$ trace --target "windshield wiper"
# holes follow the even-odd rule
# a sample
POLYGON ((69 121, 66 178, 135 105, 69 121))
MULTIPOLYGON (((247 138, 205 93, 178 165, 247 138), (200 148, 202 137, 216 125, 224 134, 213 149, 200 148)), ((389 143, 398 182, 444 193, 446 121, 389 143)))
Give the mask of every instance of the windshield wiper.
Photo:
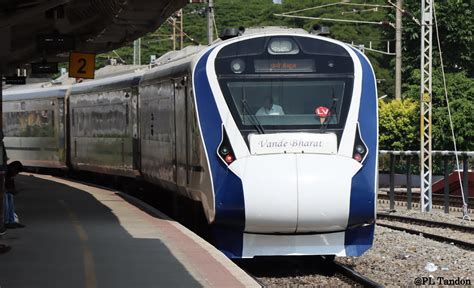
POLYGON ((325 121, 322 124, 321 122, 320 130, 324 133, 329 124, 330 118, 331 117, 333 116, 333 111, 337 120, 337 114, 336 107, 337 103, 339 100, 339 98, 336 98, 334 92, 334 88, 332 88, 332 103, 325 121))
POLYGON ((248 115, 250 118, 253 126, 255 127, 259 134, 265 134, 265 131, 263 127, 256 116, 252 113, 251 112, 249 106, 248 108, 248 104, 245 99, 241 99, 243 100, 241 101, 243 105, 244 111, 248 113, 248 115))

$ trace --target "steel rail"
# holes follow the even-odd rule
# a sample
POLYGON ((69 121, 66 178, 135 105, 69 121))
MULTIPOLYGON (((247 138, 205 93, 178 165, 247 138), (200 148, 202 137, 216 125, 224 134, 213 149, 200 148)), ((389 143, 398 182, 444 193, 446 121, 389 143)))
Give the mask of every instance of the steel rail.
MULTIPOLYGON (((455 196, 451 195, 449 198, 449 208, 458 208, 462 209, 463 201, 462 196, 455 196)), ((444 195, 438 194, 433 194, 433 205, 444 206, 444 195)), ((407 202, 407 194, 403 192, 394 192, 395 201, 407 202)), ((381 193, 377 195, 378 200, 390 200, 390 196, 387 191, 387 194, 381 193)), ((412 203, 417 203, 420 199, 420 195, 417 193, 412 193, 412 203)), ((474 197, 469 197, 468 209, 474 209, 474 197)))
POLYGON ((384 287, 384 286, 364 276, 345 265, 335 261, 331 261, 331 263, 335 271, 340 274, 361 285, 364 287, 384 287))
POLYGON ((389 224, 381 223, 376 223, 376 225, 384 227, 391 229, 400 231, 415 235, 418 235, 423 237, 429 239, 444 243, 451 243, 459 247, 460 248, 471 251, 474 250, 474 243, 464 241, 447 237, 418 230, 407 228, 389 224))
POLYGON ((474 226, 469 226, 451 223, 437 221, 417 218, 398 215, 389 214, 385 213, 377 213, 377 219, 382 219, 392 221, 396 221, 406 223, 411 223, 416 224, 421 226, 432 227, 447 228, 458 231, 462 232, 466 232, 474 234, 474 226))
MULTIPOLYGON (((317 256, 318 261, 316 263, 312 262, 304 266, 305 268, 305 272, 311 273, 312 268, 317 268, 318 272, 327 277, 335 277, 348 284, 366 287, 382 287, 384 286, 355 271, 349 267, 345 265, 334 260, 334 257, 321 256, 317 256), (307 272, 306 269, 310 269, 307 272)), ((251 277, 262 287, 273 286, 272 284, 267 285, 252 274, 246 266, 235 263, 245 272, 251 277)), ((295 261, 300 264, 309 259, 302 256, 302 258, 294 258, 295 261)), ((272 271, 271 264, 268 269, 272 271)), ((287 284, 291 286, 295 284, 287 284)), ((270 276, 275 278, 275 275, 270 276)), ((313 284, 318 285, 318 282, 313 284)))
MULTIPOLYGON (((463 211, 462 207, 449 207, 449 212, 457 213, 463 211)), ((402 202, 403 201, 395 201, 395 206, 400 207, 407 207, 405 203, 406 203, 406 201, 402 202)), ((432 209, 436 209, 442 211, 444 207, 441 205, 434 204, 432 209)), ((380 200, 379 198, 378 203, 381 204, 387 204, 390 202, 387 200, 380 200)), ((415 208, 419 208, 420 203, 413 203, 412 206, 413 210, 415 208)), ((472 214, 472 209, 469 209, 470 213, 472 214)))
MULTIPOLYGON (((437 150, 432 150, 431 152, 433 156, 455 156, 453 155, 463 156, 474 157, 474 151, 459 151, 437 150)), ((394 155, 411 156, 420 155, 420 151, 407 151, 387 150, 379 150, 379 154, 384 155, 392 154, 394 155)))

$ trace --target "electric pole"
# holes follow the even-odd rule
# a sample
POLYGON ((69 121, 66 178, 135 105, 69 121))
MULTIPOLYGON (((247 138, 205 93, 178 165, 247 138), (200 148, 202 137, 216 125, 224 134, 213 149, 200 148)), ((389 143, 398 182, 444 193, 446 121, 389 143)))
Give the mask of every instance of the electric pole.
POLYGON ((171 20, 172 22, 172 37, 173 47, 173 51, 177 50, 176 49, 176 17, 173 16, 171 20))
POLYGON ((182 9, 180 9, 172 16, 167 19, 167 21, 172 27, 172 33, 171 37, 173 49, 174 52, 177 48, 177 42, 176 38, 179 37, 179 48, 180 50, 184 48, 184 39, 185 33, 183 30, 184 23, 183 20, 183 13, 182 9), (179 30, 179 34, 177 34, 177 30, 179 30))
POLYGON ((421 151, 420 155, 421 197, 421 212, 429 212, 432 208, 432 153, 432 92, 432 30, 433 0, 421 0, 421 11, 422 15, 421 28, 421 72, 420 114, 420 120, 421 151))
POLYGON ((402 56, 402 11, 403 0, 397 0, 396 5, 397 6, 396 11, 396 51, 395 84, 395 97, 397 100, 401 100, 401 78, 402 56))
POLYGON ((141 38, 139 38, 133 42, 134 51, 133 58, 133 65, 141 65, 141 38))
POLYGON ((208 44, 212 44, 213 40, 213 30, 214 12, 214 7, 213 0, 208 0, 207 22, 208 26, 208 44))
POLYGON ((180 49, 182 50, 184 47, 184 26, 184 14, 182 9, 180 9, 179 12, 179 16, 180 34, 180 49))

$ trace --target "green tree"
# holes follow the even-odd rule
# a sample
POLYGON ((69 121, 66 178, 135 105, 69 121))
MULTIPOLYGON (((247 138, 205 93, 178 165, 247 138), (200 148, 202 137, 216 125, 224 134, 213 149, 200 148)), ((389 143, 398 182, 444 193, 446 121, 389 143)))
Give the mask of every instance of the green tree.
POLYGON ((382 100, 379 100, 379 148, 383 150, 419 150, 419 120, 419 104, 415 101, 411 99, 405 99, 403 100, 390 100, 386 102, 382 100))
MULTIPOLYGON (((446 78, 448 97, 450 101, 450 105, 456 139, 459 150, 474 151, 474 79, 467 77, 466 72, 458 72, 456 73, 447 73, 446 78)), ((432 115, 433 127, 432 133, 433 139, 433 149, 438 150, 454 150, 453 146, 449 118, 442 79, 441 69, 433 69, 433 93, 432 97, 433 109, 432 115)), ((407 82, 408 84, 404 85, 404 98, 409 98, 419 102, 420 92, 419 82, 420 76, 420 70, 413 70, 407 82)))
MULTIPOLYGON (((444 1, 435 1, 435 8, 437 17, 440 40, 442 48, 445 67, 447 72, 456 72, 465 71, 470 78, 474 77, 474 53, 473 49, 474 45, 474 10, 470 0, 446 0, 444 1)), ((405 71, 410 71, 419 67, 420 59, 420 38, 421 28, 408 17, 404 17, 403 40, 404 45, 403 57, 405 71)), ((406 1, 405 8, 413 14, 417 18, 421 20, 420 11, 420 1, 406 1)), ((433 51, 434 55, 433 60, 434 66, 440 67, 437 45, 435 45, 433 51)), ((436 31, 434 28, 433 43, 436 44, 436 31)), ((410 77, 409 73, 403 76, 410 77)))

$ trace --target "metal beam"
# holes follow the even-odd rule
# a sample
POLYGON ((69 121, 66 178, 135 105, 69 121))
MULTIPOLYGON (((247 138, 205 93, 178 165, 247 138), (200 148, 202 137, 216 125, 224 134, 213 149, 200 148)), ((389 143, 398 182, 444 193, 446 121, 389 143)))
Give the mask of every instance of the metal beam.
MULTIPOLYGON (((402 55, 402 13, 400 9, 396 9, 396 52, 395 75, 395 98, 399 100, 401 99, 401 77, 402 55)), ((397 7, 401 8, 403 4, 403 0, 397 0, 397 7)))
POLYGON ((213 0, 208 0, 207 22, 207 24, 208 44, 212 44, 213 40, 213 36, 214 30, 213 26, 214 12, 214 7, 213 0))
POLYGON ((134 51, 133 58, 133 65, 141 65, 141 38, 139 38, 133 42, 134 51))
POLYGON ((421 0, 421 10, 422 14, 421 29, 421 66, 420 113, 420 136, 421 152, 420 156, 421 196, 421 212, 428 212, 432 210, 432 123, 432 30, 433 0, 421 0))

